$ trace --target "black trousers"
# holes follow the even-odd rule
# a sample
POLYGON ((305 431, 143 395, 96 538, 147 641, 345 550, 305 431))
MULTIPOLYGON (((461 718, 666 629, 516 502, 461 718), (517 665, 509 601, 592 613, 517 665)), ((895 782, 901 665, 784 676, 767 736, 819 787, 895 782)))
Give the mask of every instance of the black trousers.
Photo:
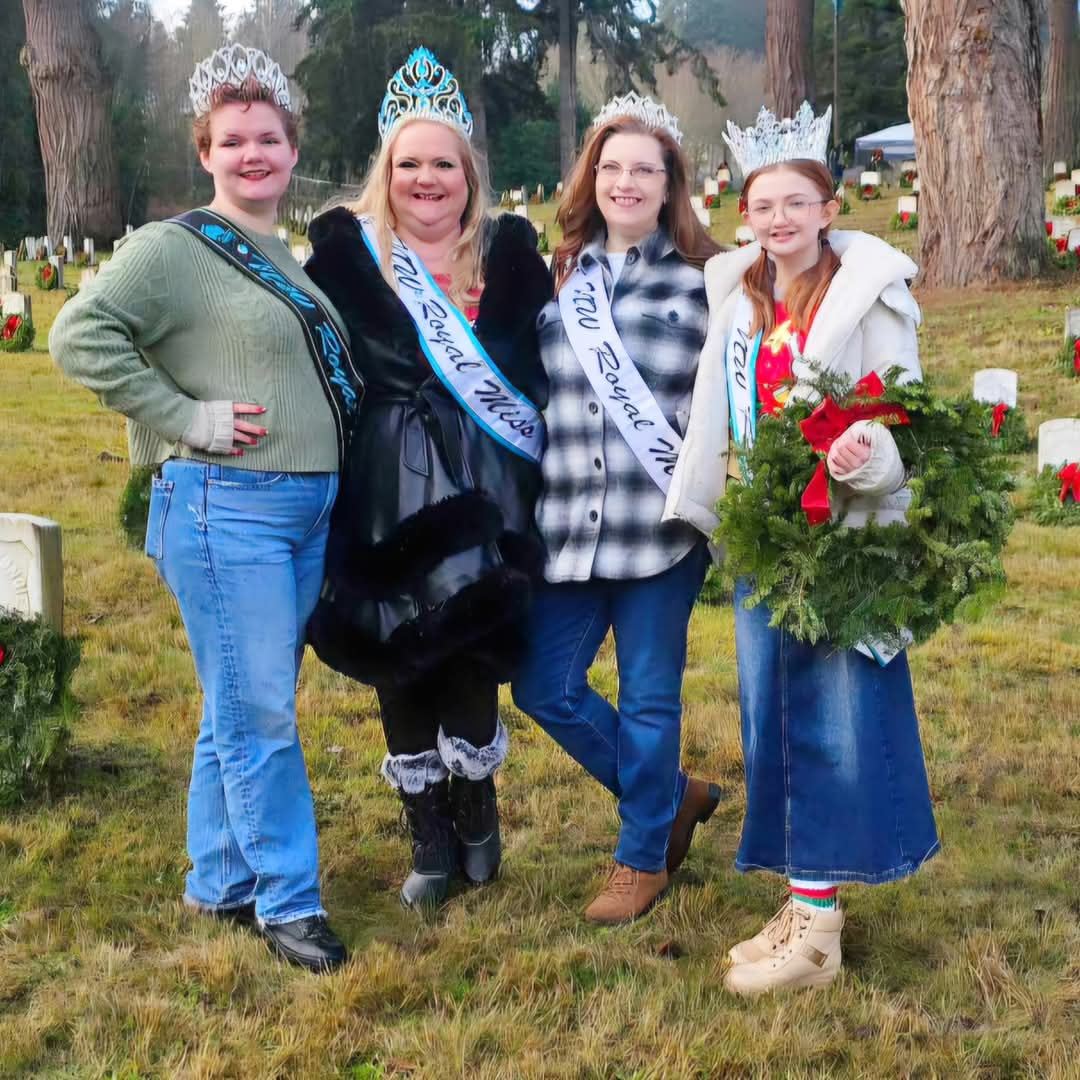
POLYGON ((464 739, 477 748, 489 745, 495 738, 498 719, 498 683, 486 668, 458 660, 419 680, 400 686, 377 688, 382 721, 388 750, 393 755, 413 755, 436 748, 439 727, 446 735, 464 739))

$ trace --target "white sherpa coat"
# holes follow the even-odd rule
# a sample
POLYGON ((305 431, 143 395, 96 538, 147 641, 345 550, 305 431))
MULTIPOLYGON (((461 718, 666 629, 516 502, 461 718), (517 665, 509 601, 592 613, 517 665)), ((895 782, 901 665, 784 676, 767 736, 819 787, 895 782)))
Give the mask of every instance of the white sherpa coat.
MULTIPOLYGON (((865 233, 839 231, 830 233, 829 242, 842 261, 816 313, 803 349, 804 361, 796 361, 792 370, 797 380, 808 374, 807 362, 857 380, 875 370, 880 374, 895 366, 903 367, 912 379, 921 378, 916 336, 921 313, 906 284, 919 269, 912 260, 880 239, 865 233)), ((705 266, 705 280, 710 311, 709 328, 699 363, 687 431, 666 501, 664 520, 682 519, 710 537, 718 524, 715 508, 726 487, 729 444, 729 407, 724 359, 743 276, 762 252, 757 242, 740 249, 715 256, 705 266)), ((855 490, 880 490, 880 484, 852 484, 854 475, 842 478, 855 490)), ((896 467, 898 457, 884 467, 879 457, 869 465, 880 477, 882 468, 896 467)), ((865 510, 874 510, 875 495, 859 499, 865 510)), ((883 428, 885 451, 896 447, 883 428)))

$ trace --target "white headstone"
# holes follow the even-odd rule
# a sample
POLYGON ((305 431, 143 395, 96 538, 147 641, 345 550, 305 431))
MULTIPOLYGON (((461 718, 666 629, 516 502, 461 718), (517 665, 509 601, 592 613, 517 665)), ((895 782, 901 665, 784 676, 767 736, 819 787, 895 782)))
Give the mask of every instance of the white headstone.
POLYGON ((545 194, 543 184, 541 183, 537 185, 536 193, 535 194, 538 201, 543 202, 545 198, 545 194))
POLYGON ((1065 161, 1056 161, 1054 164, 1054 173, 1055 179, 1067 176, 1069 175, 1069 170, 1065 161))
POLYGON ((527 204, 518 204, 513 207, 513 212, 518 215, 528 219, 529 215, 527 204))
POLYGON ((18 285, 16 271, 5 265, 0 271, 0 297, 13 293, 18 291, 18 285))
POLYGON ((917 175, 912 181, 912 191, 916 194, 920 193, 921 188, 920 183, 920 179, 917 175))
POLYGON ((1065 339, 1080 339, 1080 308, 1067 308, 1065 319, 1065 339))
POLYGON ((516 205, 524 203, 525 200, 524 189, 510 189, 510 198, 512 203, 516 205))
POLYGON ((74 261, 74 254, 72 241, 72 237, 66 234, 63 238, 63 244, 65 251, 65 262, 71 265, 74 261))
POLYGON ((125 231, 124 235, 131 235, 134 231, 134 227, 130 224, 125 225, 125 231))
POLYGON ((741 225, 736 228, 735 237, 736 241, 739 245, 752 243, 756 240, 756 236, 752 228, 747 225, 741 225))
POLYGON ((0 307, 0 313, 5 318, 11 315, 18 315, 32 322, 32 307, 29 295, 18 292, 11 292, 4 295, 2 299, 2 307, 0 307))
POLYGON ((1071 181, 1075 184, 1080 185, 1080 169, 1073 169, 1071 173, 1071 181))
POLYGON ((881 182, 880 172, 875 171, 865 171, 860 174, 859 187, 874 186, 880 186, 881 182))
POLYGON ((1039 426, 1038 441, 1038 472, 1048 466, 1058 468, 1068 463, 1080 461, 1080 419, 1071 418, 1046 421, 1039 426))
POLYGON ((1017 403, 1018 379, 1017 372, 1009 369, 984 369, 974 373, 973 394, 975 400, 995 405, 1003 403, 1014 409, 1017 403))
POLYGON ((698 195, 692 195, 690 198, 692 208, 696 211, 704 210, 704 201, 702 196, 698 195))
POLYGON ((1074 219, 1066 217, 1055 217, 1050 219, 1051 223, 1051 237, 1055 239, 1062 237, 1066 237, 1076 226, 1074 219))
POLYGON ((1072 198, 1076 196, 1076 184, 1070 179, 1056 180, 1054 186, 1054 193, 1055 199, 1072 198))
POLYGON ((30 236, 26 236, 23 241, 25 249, 25 256, 27 260, 36 260, 38 257, 38 241, 36 237, 30 236))
POLYGON ((546 229, 545 222, 538 221, 533 223, 536 232, 539 237, 545 234, 546 229))
POLYGON ((48 262, 53 268, 56 275, 56 289, 64 289, 64 259, 58 256, 53 255, 48 258, 48 262))
POLYGON ((63 573, 61 527, 56 521, 24 514, 0 513, 0 608, 8 608, 25 617, 42 616, 58 633, 63 631, 63 573))
POLYGON ((83 247, 86 258, 87 264, 92 266, 95 265, 95 248, 93 238, 87 237, 84 241, 83 247))
POLYGON ((97 271, 94 267, 87 267, 82 270, 80 281, 80 288, 84 287, 88 284, 95 278, 97 271))
POLYGON ((706 197, 711 196, 717 196, 720 192, 720 187, 718 179, 708 178, 704 182, 704 193, 706 197))
POLYGON ((900 167, 900 173, 917 172, 917 161, 909 159, 901 162, 900 167))
POLYGON ((914 214, 918 212, 918 198, 915 196, 901 196, 898 200, 898 214, 909 213, 914 214))
POLYGON ((1080 250, 1080 228, 1074 227, 1069 230, 1067 237, 1066 249, 1069 251, 1075 251, 1080 250))
POLYGON ((53 245, 50 236, 47 235, 42 238, 44 243, 46 259, 53 255, 53 245))
POLYGON ((289 233, 287 228, 279 226, 276 230, 277 237, 282 243, 287 244, 289 243, 289 233))
POLYGON ((709 229, 711 225, 711 212, 703 208, 701 209, 695 209, 695 214, 700 223, 705 229, 709 229))
POLYGON ((556 192, 556 196, 560 197, 563 193, 564 188, 564 184, 561 180, 557 182, 555 192, 556 192))
POLYGON ((17 252, 8 250, 3 252, 3 266, 8 269, 15 271, 17 271, 17 252))
POLYGON ((311 246, 305 243, 292 245, 291 251, 294 258, 302 267, 311 255, 311 246))
POLYGON ((731 173, 729 169, 725 167, 720 167, 717 172, 717 181, 730 184, 731 180, 731 173))

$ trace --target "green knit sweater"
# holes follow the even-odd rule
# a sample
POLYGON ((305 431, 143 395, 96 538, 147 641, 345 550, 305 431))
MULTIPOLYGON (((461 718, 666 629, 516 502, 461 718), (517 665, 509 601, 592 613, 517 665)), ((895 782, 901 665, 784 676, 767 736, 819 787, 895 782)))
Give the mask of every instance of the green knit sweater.
MULTIPOLYGON (((161 222, 146 225, 126 238, 92 281, 62 308, 49 336, 50 352, 65 372, 97 394, 102 403, 126 416, 132 464, 149 466, 176 455, 258 470, 301 472, 337 472, 338 456, 334 420, 298 319, 282 300, 252 281, 180 225, 161 222), (206 454, 177 443, 195 416, 198 401, 252 402, 266 407, 266 414, 245 418, 267 427, 269 435, 239 457, 206 454)), ((287 278, 322 300, 344 336, 345 328, 325 295, 313 284, 278 238, 246 231, 247 235, 287 278)))

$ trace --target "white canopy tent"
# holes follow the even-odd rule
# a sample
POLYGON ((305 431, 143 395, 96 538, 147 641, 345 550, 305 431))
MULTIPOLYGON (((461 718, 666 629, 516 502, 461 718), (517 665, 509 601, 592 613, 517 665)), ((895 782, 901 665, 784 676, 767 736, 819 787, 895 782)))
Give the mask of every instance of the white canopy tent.
POLYGON ((856 161, 861 162, 867 161, 874 150, 881 149, 887 161, 899 161, 915 158, 915 150, 913 128, 911 122, 892 126, 883 130, 862 136, 855 140, 855 153, 856 161))

